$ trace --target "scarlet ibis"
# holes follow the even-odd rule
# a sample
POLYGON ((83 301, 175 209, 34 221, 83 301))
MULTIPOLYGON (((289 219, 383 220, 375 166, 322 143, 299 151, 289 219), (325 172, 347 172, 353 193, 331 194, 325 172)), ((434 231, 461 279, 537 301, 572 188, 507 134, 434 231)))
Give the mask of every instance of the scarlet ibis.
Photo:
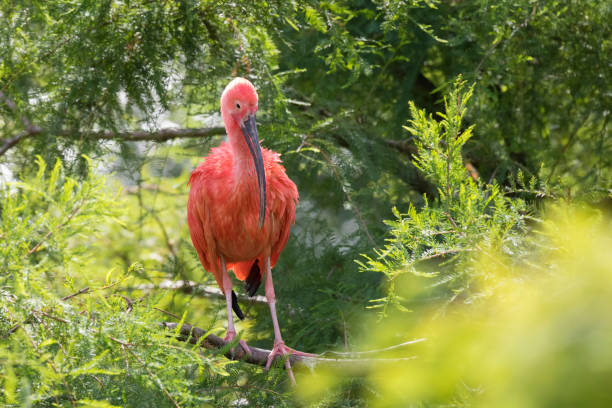
MULTIPOLYGON (((213 274, 226 299, 228 319, 228 330, 224 340, 231 341, 236 335, 232 312, 232 308, 240 319, 244 318, 237 301, 228 272, 231 268, 239 280, 245 281, 249 296, 253 296, 265 274, 265 293, 271 314, 274 330, 274 345, 266 364, 267 371, 276 355, 305 354, 291 349, 283 343, 276 313, 275 296, 271 272, 288 240, 291 226, 294 222, 298 193, 296 186, 286 173, 278 153, 261 147, 256 122, 256 113, 258 109, 258 94, 251 82, 243 78, 236 78, 227 85, 221 96, 221 112, 228 140, 212 150, 202 163, 191 173, 188 206, 188 223, 193 244, 205 269, 213 274)), ((288 358, 284 362, 292 382, 295 382, 288 358)), ((240 343, 246 352, 251 353, 248 347, 242 339, 240 343)))

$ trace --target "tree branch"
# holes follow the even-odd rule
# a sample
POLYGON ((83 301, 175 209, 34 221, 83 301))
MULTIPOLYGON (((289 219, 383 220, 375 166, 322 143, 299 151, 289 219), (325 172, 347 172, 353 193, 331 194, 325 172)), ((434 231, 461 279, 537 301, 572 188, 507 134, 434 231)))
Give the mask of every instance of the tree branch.
MULTIPOLYGON (((131 130, 115 132, 110 130, 102 131, 95 131, 63 130, 58 133, 63 136, 80 135, 85 138, 100 140, 139 141, 150 141, 161 142, 181 138, 201 138, 225 135, 225 127, 208 127, 206 128, 170 128, 160 129, 156 131, 136 130, 131 130)), ((5 139, 3 144, 0 147, 0 156, 20 142, 24 138, 35 136, 45 132, 40 128, 30 124, 26 131, 11 138, 5 139)))
MULTIPOLYGON (((42 129, 38 127, 33 125, 30 121, 24 114, 20 118, 26 130, 22 133, 11 138, 6 139, 0 148, 0 156, 14 146, 21 140, 27 137, 33 136, 41 133, 42 129)), ((11 111, 17 115, 19 115, 18 109, 16 104, 1 91, 0 92, 0 100, 4 101, 11 111)))
MULTIPOLYGON (((219 288, 215 287, 202 285, 192 281, 182 280, 175 281, 171 280, 164 280, 157 284, 142 284, 126 288, 127 291, 141 290, 146 291, 150 291, 158 289, 167 290, 165 289, 177 290, 189 294, 195 294, 206 297, 220 298, 225 299, 225 296, 219 288)), ((244 295, 237 295, 240 299, 252 302, 267 303, 267 299, 263 296, 248 297, 244 295)))
POLYGON ((416 154, 417 150, 415 145, 411 142, 411 138, 405 140, 401 140, 383 139, 383 142, 387 145, 397 150, 402 153, 410 155, 416 154))
POLYGON ((22 133, 11 138, 5 139, 4 142, 0 148, 0 156, 1 156, 7 151, 13 147, 23 139, 32 135, 31 133, 26 131, 22 133))
POLYGON ((397 349, 405 346, 414 344, 422 342, 426 340, 426 338, 420 338, 416 339, 391 346, 380 349, 363 351, 359 352, 347 352, 327 351, 321 354, 334 354, 342 356, 349 356, 356 357, 367 354, 380 353, 397 349))
MULTIPOLYGON (((326 358, 318 356, 310 357, 292 354, 289 359, 292 366, 297 366, 301 365, 310 368, 317 366, 331 366, 335 367, 348 366, 352 368, 358 368, 361 366, 367 366, 373 363, 384 363, 414 360, 416 356, 393 358, 326 358)), ((228 345, 223 339, 213 334, 208 334, 203 340, 202 337, 207 333, 202 329, 185 323, 180 327, 178 340, 182 341, 186 341, 192 344, 199 344, 203 347, 209 349, 222 349, 228 345)), ((226 357, 232 360, 241 360, 254 365, 265 366, 271 350, 257 348, 250 345, 251 355, 246 354, 242 348, 237 345, 233 350, 225 353, 226 357)), ((407 345, 414 344, 425 339, 421 339, 404 343, 377 351, 382 351, 394 349, 407 345)), ((178 323, 165 322, 161 325, 171 330, 176 330, 178 323)), ((350 355, 357 355, 369 353, 370 352, 357 352, 350 355)))
POLYGON ((110 130, 102 131, 62 131, 62 135, 67 136, 73 134, 80 134, 87 138, 102 140, 142 141, 153 141, 160 142, 180 138, 196 138, 209 137, 221 135, 225 135, 225 127, 208 127, 206 128, 166 128, 155 131, 137 130, 115 132, 110 130))
POLYGON ((62 301, 66 301, 81 294, 84 294, 89 293, 90 289, 89 287, 85 287, 74 293, 61 298, 62 301))
MULTIPOLYGON (((195 138, 210 137, 220 135, 225 135, 225 127, 208 127, 206 128, 167 128, 154 131, 138 130, 131 130, 114 132, 110 130, 102 131, 93 131, 63 130, 58 133, 64 136, 79 135, 83 137, 99 140, 145 141, 153 141, 160 142, 178 138, 195 138)), ((43 133, 43 129, 37 126, 33 125, 25 115, 21 115, 20 118, 26 130, 22 133, 13 137, 4 140, 4 142, 0 147, 0 156, 13 147, 23 139, 43 133)), ((14 114, 19 115, 19 111, 17 105, 0 90, 0 100, 4 102, 14 114)))

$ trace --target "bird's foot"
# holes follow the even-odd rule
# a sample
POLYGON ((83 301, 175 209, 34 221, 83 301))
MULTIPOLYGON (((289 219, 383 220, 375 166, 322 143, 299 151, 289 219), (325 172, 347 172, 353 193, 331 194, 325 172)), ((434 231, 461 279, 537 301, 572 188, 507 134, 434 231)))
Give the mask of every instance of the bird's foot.
POLYGON ((275 341, 272 349, 270 353, 267 358, 267 362, 264 370, 269 370, 270 367, 276 356, 287 356, 284 364, 293 385, 297 385, 295 379, 291 366, 289 356, 292 355, 297 355, 302 356, 313 357, 316 355, 294 350, 284 344, 283 340, 279 341, 275 341))
MULTIPOLYGON (((225 337, 224 336, 224 341, 227 343, 232 342, 235 338, 237 333, 233 330, 228 330, 228 331, 225 337)), ((238 343, 242 348, 246 354, 251 355, 251 351, 250 349, 244 340, 240 339, 238 343)), ((232 352, 233 354, 233 349, 232 352)))

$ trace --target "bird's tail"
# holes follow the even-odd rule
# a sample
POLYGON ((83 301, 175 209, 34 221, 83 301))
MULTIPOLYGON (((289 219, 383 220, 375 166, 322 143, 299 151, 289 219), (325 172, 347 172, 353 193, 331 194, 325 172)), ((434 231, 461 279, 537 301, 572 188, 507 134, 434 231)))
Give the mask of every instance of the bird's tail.
POLYGON ((239 306, 237 297, 236 293, 232 290, 232 295, 231 293, 232 299, 232 308, 235 313, 240 320, 243 320, 245 316, 239 306))
POLYGON ((245 281, 245 288, 249 296, 250 297, 254 296, 257 290, 260 285, 262 277, 261 271, 259 267, 259 263, 257 258, 253 263, 250 269, 249 274, 245 281))
MULTIPOLYGON (((246 262, 240 262, 232 265, 232 269, 234 270, 234 274, 240 279, 245 281, 245 288, 248 295, 250 297, 254 296, 261 283, 262 277, 261 270, 259 266, 259 262, 256 258, 252 263, 246 262)), ((244 315, 238 303, 237 297, 234 291, 232 291, 232 308, 238 317, 242 320, 244 319, 244 315)))
POLYGON ((231 266, 237 278, 245 282, 245 288, 249 296, 250 297, 254 296, 261 283, 262 277, 262 271, 260 267, 260 259, 256 259, 252 261, 248 261, 238 262, 231 265, 231 266))

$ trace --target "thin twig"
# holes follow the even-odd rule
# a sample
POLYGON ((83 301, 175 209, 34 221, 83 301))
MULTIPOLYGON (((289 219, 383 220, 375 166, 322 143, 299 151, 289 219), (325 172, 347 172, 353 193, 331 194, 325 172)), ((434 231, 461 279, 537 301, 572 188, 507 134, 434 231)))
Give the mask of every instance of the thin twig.
POLYGON ((174 258, 175 259, 179 258, 178 257, 176 250, 170 240, 170 238, 163 223, 155 210, 150 210, 149 213, 153 218, 158 225, 162 233, 165 242, 168 249, 171 253, 174 258))
POLYGON ((447 217, 455 229, 461 236, 465 237, 465 232, 462 231, 458 226, 453 218, 450 214, 451 213, 445 213, 447 217))
POLYGON ((124 356, 126 368, 126 374, 130 375, 129 374, 129 360, 126 353, 125 348, 126 347, 124 344, 120 344, 122 345, 120 346, 124 356))
MULTIPOLYGON (((57 375, 61 377, 61 380, 68 394, 72 406, 75 406, 76 400, 68 384, 65 379, 65 377, 60 375, 60 371, 55 364, 52 359, 48 359, 47 361, 51 366, 57 375)), ((34 318, 41 324, 46 327, 46 326, 34 312, 33 314, 34 318)), ((59 341, 58 343, 66 356, 67 356, 67 353, 59 341)), ((24 326, 23 331, 30 337, 25 327, 24 326)), ((39 350, 38 347, 35 347, 35 350, 38 354, 39 350)), ((32 344, 34 344, 33 338, 30 338, 32 344)), ((62 321, 68 323, 62 319, 57 321, 62 321)))
POLYGON ((126 186, 122 189, 128 194, 134 195, 138 194, 138 190, 140 189, 157 193, 160 193, 166 195, 177 196, 181 196, 184 194, 180 191, 172 190, 173 191, 161 189, 159 185, 152 184, 146 183, 142 183, 138 185, 126 186))
POLYGON ((70 322, 65 319, 61 318, 50 314, 44 311, 40 311, 39 313, 44 316, 56 321, 68 324, 70 322))
POLYGON ((270 389, 257 386, 250 383, 247 383, 243 385, 232 385, 220 386, 215 388, 216 390, 233 389, 255 389, 277 395, 282 395, 280 393, 270 389))
POLYGON ((113 296, 116 296, 121 298, 126 301, 127 305, 126 310, 127 313, 129 313, 133 310, 133 306, 135 302, 133 300, 126 296, 117 294, 113 294, 113 296))
POLYGON ((102 381, 95 375, 91 374, 91 376, 95 379, 93 380, 97 381, 102 388, 106 388, 105 387, 102 381))
MULTIPOLYGON (((123 288, 127 291, 136 291, 134 290, 151 291, 160 289, 163 290, 177 290, 189 294, 193 294, 206 297, 213 297, 225 299, 225 296, 221 290, 217 287, 203 285, 192 281, 184 280, 172 281, 174 280, 165 280, 155 284, 142 284, 131 287, 123 288)), ((267 303, 267 299, 263 296, 257 295, 258 296, 248 297, 247 295, 237 294, 238 298, 250 302, 267 303)))
MULTIPOLYGON (((34 341, 33 338, 25 327, 21 327, 28 340, 36 353, 40 352, 39 351, 38 347, 34 341)), ((53 364, 52 360, 48 358, 47 362, 52 365, 53 368, 57 375, 57 369, 53 364)), ((59 400, 57 395, 54 394, 54 398, 58 406, 60 406, 59 400)), ((74 402, 72 402, 73 407, 74 406, 74 402)))
MULTIPOLYGON (((41 311, 40 313, 43 315, 59 322, 69 324, 70 322, 62 318, 48 314, 47 312, 41 311)), ((70 356, 60 341, 55 342, 57 343, 60 348, 65 356, 67 360, 70 360, 70 356)), ((97 381, 102 388, 106 388, 105 387, 102 381, 96 376, 92 374, 89 374, 95 379, 93 380, 97 381)), ((44 325, 47 330, 49 330, 48 326, 41 320, 36 317, 37 321, 41 324, 44 325)))
POLYGON ((384 352, 404 347, 410 345, 422 342, 426 340, 426 338, 419 338, 421 339, 416 339, 408 341, 395 345, 380 349, 363 351, 359 352, 347 352, 327 351, 321 354, 329 354, 329 353, 338 355, 347 356, 358 356, 366 354, 371 354, 384 352))
MULTIPOLYGON (((508 40, 512 38, 520 29, 527 27, 532 17, 534 17, 537 10, 537 5, 534 5, 530 14, 529 13, 522 23, 514 28, 508 37, 508 40)), ((487 51, 477 66, 475 70, 476 73, 480 72, 480 70, 485 61, 491 56, 493 52, 502 42, 502 39, 500 41, 493 43, 487 51)))
MULTIPOLYGON (((169 393, 165 388, 160 380, 146 365, 131 349, 130 346, 133 346, 133 344, 126 342, 122 341, 111 336, 108 336, 111 340, 119 344, 124 353, 127 351, 129 353, 137 360, 158 385, 162 391, 170 400, 176 408, 180 408, 180 406, 169 393)), ((126 367, 130 368, 129 367, 126 359, 126 367)))
POLYGON ((89 293, 89 287, 85 287, 74 293, 61 298, 61 300, 65 301, 82 294, 89 293))
MULTIPOLYGON (((319 149, 319 151, 325 159, 332 170, 337 180, 346 196, 347 200, 351 206, 357 217, 362 227, 370 242, 373 246, 377 246, 375 242, 369 231, 360 211, 356 205, 353 201, 349 192, 344 186, 342 178, 339 173, 335 165, 327 153, 323 149, 319 149)), ((310 145, 309 143, 306 144, 310 145)))
POLYGON ((470 252, 474 251, 474 249, 468 248, 461 248, 459 249, 453 249, 445 251, 435 253, 431 255, 419 258, 414 261, 415 263, 418 262, 429 260, 436 258, 441 257, 448 255, 455 254, 462 252, 470 252))
POLYGON ((68 36, 58 43, 56 43, 54 47, 50 47, 46 53, 39 55, 32 60, 31 59, 29 64, 24 64, 20 69, 11 72, 11 76, 8 77, 3 83, 2 91, 6 90, 10 84, 14 82, 16 78, 25 71, 38 64, 38 62, 44 60, 51 55, 60 51, 62 47, 68 43, 71 40, 78 37, 74 36, 75 37, 68 36))
POLYGON ((537 196, 538 197, 544 197, 554 199, 558 198, 557 197, 557 196, 551 193, 541 190, 533 190, 518 188, 520 189, 511 189, 510 187, 506 187, 504 191, 508 194, 519 194, 517 193, 533 194, 537 196))
POLYGON ((161 312, 178 320, 182 320, 180 319, 182 318, 173 313, 157 307, 154 307, 152 308, 161 312))
POLYGON ((560 164, 561 160, 565 158, 564 154, 569 147, 573 144, 575 137, 589 119, 591 115, 587 115, 587 116, 576 128, 571 134, 564 146, 562 146, 561 151, 557 155, 556 159, 552 166, 549 174, 545 182, 546 185, 548 185, 558 165, 560 164))
POLYGON ((124 346, 134 346, 134 344, 132 343, 126 342, 118 339, 112 336, 108 335, 107 337, 113 341, 124 346))
POLYGON ((405 154, 409 154, 414 155, 417 151, 416 146, 410 142, 413 137, 403 140, 384 139, 383 142, 387 145, 394 148, 400 152, 405 154))
POLYGON ((166 389, 161 381, 146 365, 128 346, 127 351, 138 361, 147 372, 155 381, 158 385, 162 391, 170 400, 176 408, 180 408, 180 405, 178 403, 171 395, 166 389))
POLYGON ((492 182, 495 177, 497 172, 499 168, 499 165, 497 165, 491 175, 487 183, 487 185, 491 185, 492 182))
POLYGON ((28 254, 31 254, 37 251, 38 248, 51 236, 65 226, 66 226, 69 221, 79 212, 83 205, 85 201, 81 201, 73 210, 63 222, 55 228, 51 230, 49 230, 39 243, 35 245, 32 249, 28 251, 28 254))
MULTIPOLYGON (((421 262, 430 260, 441 257, 444 257, 448 255, 452 255, 457 254, 463 252, 471 252, 476 250, 469 248, 460 248, 456 249, 452 249, 444 251, 434 253, 430 255, 411 260, 411 266, 421 262)), ((392 281, 398 277, 402 274, 395 274, 389 279, 392 281)))
MULTIPOLYGON (((43 311, 41 311, 42 314, 47 317, 51 318, 56 321, 68 324, 69 323, 67 320, 52 316, 48 314, 43 311)), ((56 342, 62 351, 64 355, 69 361, 70 357, 64 346, 62 345, 61 341, 56 341, 56 342)), ((38 323, 43 325, 47 331, 50 331, 49 328, 46 323, 42 320, 34 313, 34 316, 38 323)))

